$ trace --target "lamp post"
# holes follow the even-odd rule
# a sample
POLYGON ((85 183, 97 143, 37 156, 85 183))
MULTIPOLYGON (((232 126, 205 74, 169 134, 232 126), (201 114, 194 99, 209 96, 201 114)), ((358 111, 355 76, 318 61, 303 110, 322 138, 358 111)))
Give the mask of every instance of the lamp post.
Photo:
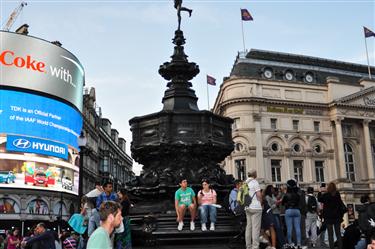
POLYGON ((82 130, 80 135, 78 138, 78 145, 80 150, 79 153, 80 160, 79 161, 79 184, 78 188, 79 204, 79 208, 81 208, 81 200, 83 193, 83 157, 85 152, 87 141, 87 140, 84 134, 84 131, 82 130))

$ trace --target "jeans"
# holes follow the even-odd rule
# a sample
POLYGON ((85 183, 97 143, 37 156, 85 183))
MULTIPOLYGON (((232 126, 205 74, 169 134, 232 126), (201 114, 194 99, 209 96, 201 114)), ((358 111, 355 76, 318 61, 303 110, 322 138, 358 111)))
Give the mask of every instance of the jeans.
POLYGON ((92 211, 92 213, 89 219, 88 230, 88 236, 89 236, 94 232, 96 228, 100 227, 100 216, 98 210, 94 208, 92 211))
POLYGON ((209 215, 211 224, 212 223, 216 223, 216 219, 217 213, 216 207, 215 207, 211 205, 202 205, 197 209, 199 209, 201 221, 201 224, 206 224, 207 222, 208 215, 209 215))
POLYGON ((335 234, 337 239, 338 245, 338 249, 342 249, 343 247, 342 241, 340 227, 340 223, 342 222, 337 222, 339 223, 331 224, 327 224, 328 237, 329 243, 329 247, 332 249, 334 248, 334 242, 333 229, 335 230, 335 234))
POLYGON ((273 214, 275 222, 275 226, 276 234, 277 238, 278 246, 281 247, 285 244, 285 240, 283 232, 282 227, 281 221, 280 214, 273 214))
POLYGON ((258 249, 259 247, 259 238, 261 226, 262 210, 263 209, 252 209, 248 208, 245 212, 246 212, 246 218, 247 222, 245 234, 246 248, 247 249, 258 249))
POLYGON ((300 210, 298 209, 286 209, 285 214, 285 218, 287 229, 287 235, 288 243, 291 244, 292 242, 292 234, 293 226, 296 232, 297 244, 297 245, 301 246, 301 217, 300 210))
POLYGON ((310 238, 311 243, 316 244, 317 240, 317 221, 318 217, 316 213, 312 213, 308 212, 306 215, 306 238, 310 238), (309 237, 309 231, 311 235, 309 237))

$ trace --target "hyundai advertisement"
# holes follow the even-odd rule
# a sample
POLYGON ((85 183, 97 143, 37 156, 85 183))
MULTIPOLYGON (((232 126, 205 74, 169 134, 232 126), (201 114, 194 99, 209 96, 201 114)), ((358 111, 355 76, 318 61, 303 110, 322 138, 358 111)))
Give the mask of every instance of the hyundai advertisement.
POLYGON ((83 67, 75 56, 65 49, 42 39, 10 32, 0 31, 0 188, 16 188, 64 192, 77 195, 79 183, 79 161, 78 138, 82 130, 83 119, 81 114, 83 97, 84 73, 83 67))

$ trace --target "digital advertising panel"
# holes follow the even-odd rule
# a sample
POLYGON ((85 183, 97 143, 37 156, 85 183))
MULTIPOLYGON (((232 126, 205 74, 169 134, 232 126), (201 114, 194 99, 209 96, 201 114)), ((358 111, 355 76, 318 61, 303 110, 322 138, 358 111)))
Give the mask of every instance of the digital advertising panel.
POLYGON ((77 139, 81 131, 82 125, 82 117, 79 111, 68 105, 53 99, 28 93, 0 89, 0 133, 29 136, 64 143, 73 147, 78 148, 77 139))
POLYGON ((82 65, 74 55, 63 48, 41 39, 11 32, 0 31, 0 62, 1 70, 0 79, 1 85, 27 89, 49 94, 63 99, 73 104, 78 110, 82 111, 82 94, 84 82, 84 71, 82 65))
POLYGON ((83 97, 84 73, 83 67, 75 56, 65 49, 42 39, 10 32, 0 31, 0 188, 10 188, 44 190, 62 192, 78 195, 79 177, 79 157, 78 138, 82 130, 83 119, 81 114, 83 97))

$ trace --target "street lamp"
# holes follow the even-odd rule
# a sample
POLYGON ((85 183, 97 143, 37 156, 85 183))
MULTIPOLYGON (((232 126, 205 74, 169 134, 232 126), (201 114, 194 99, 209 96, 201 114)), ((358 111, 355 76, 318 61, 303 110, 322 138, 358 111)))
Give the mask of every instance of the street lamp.
POLYGON ((79 209, 81 206, 81 199, 83 195, 83 188, 82 190, 83 182, 83 157, 85 152, 87 141, 87 140, 84 134, 84 131, 82 130, 80 135, 78 138, 78 145, 80 150, 79 153, 80 160, 79 161, 79 184, 78 189, 79 205, 79 209))

